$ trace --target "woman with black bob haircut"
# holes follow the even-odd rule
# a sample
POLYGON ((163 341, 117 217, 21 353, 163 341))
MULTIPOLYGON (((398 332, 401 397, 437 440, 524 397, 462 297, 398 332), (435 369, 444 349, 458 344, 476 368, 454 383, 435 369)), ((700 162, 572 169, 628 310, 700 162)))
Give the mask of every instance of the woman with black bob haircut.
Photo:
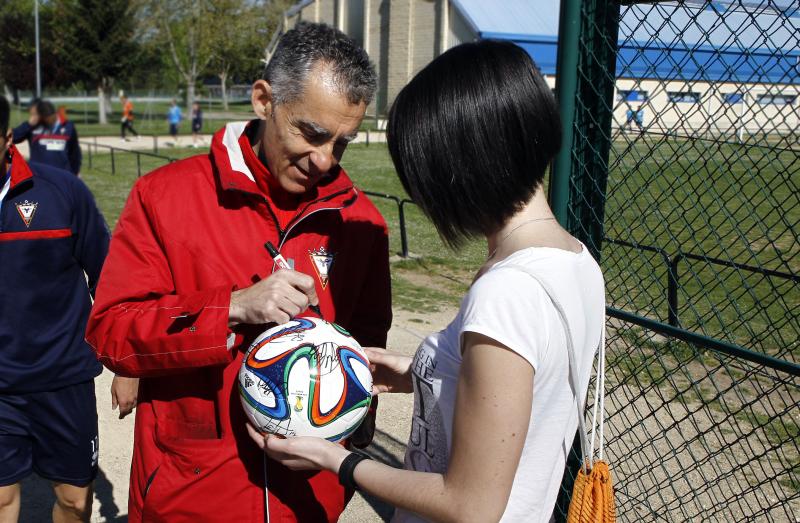
POLYGON ((400 92, 391 110, 388 131, 389 148, 398 173, 407 192, 433 222, 442 238, 453 247, 473 237, 486 237, 488 254, 453 321, 443 330, 426 337, 413 358, 380 349, 366 349, 373 368, 374 393, 415 393, 415 403, 404 471, 368 460, 339 445, 315 438, 280 439, 250 431, 255 441, 271 456, 293 469, 327 469, 339 473, 340 481, 397 506, 393 522, 442 521, 471 521, 546 522, 551 518, 569 450, 577 428, 576 392, 570 387, 567 336, 573 341, 580 395, 586 395, 593 358, 604 327, 604 285, 600 268, 584 246, 558 225, 547 203, 542 186, 544 172, 560 146, 560 124, 553 94, 525 51, 510 43, 483 41, 459 45, 436 58, 400 92))

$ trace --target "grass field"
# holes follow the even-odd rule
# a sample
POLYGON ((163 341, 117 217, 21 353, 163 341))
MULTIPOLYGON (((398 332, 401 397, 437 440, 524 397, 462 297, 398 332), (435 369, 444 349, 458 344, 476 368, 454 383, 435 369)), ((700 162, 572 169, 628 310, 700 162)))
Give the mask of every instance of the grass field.
POLYGON ((685 257, 677 263, 679 319, 682 327, 800 362, 800 327, 797 314, 800 289, 791 276, 800 273, 800 243, 797 238, 800 212, 800 156, 795 152, 770 148, 721 144, 710 141, 642 137, 629 144, 616 143, 611 155, 605 214, 605 237, 663 249, 663 254, 612 244, 603 245, 603 263, 610 301, 614 306, 667 321, 668 264, 665 255, 674 260, 679 253, 699 256, 699 260, 685 257), (757 269, 769 270, 790 276, 768 275, 757 269), (719 262, 738 264, 735 268, 719 262))

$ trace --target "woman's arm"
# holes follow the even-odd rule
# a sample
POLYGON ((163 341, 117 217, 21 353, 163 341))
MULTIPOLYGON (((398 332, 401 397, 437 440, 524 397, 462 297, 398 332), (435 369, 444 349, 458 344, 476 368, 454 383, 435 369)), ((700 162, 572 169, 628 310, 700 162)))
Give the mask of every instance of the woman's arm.
MULTIPOLYGON (((532 401, 533 367, 522 357, 490 338, 474 333, 464 333, 464 353, 458 384, 451 455, 447 473, 441 474, 406 471, 370 461, 363 461, 355 468, 354 479, 362 490, 396 506, 416 513, 431 521, 497 521, 502 515, 506 506, 528 429, 532 401)), ((336 472, 349 452, 340 446, 315 438, 300 438, 282 439, 268 437, 259 443, 271 457, 294 469, 323 468, 336 472)))

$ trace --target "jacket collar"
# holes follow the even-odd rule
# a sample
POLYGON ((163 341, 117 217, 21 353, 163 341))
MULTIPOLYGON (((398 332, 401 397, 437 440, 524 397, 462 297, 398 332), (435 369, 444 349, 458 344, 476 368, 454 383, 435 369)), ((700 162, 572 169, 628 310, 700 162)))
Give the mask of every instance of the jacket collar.
POLYGON ((33 173, 24 158, 19 152, 15 145, 11 145, 8 152, 8 155, 11 166, 10 189, 14 188, 21 183, 33 177, 33 173))
MULTIPOLYGON (((266 198, 256 185, 255 178, 244 158, 239 139, 244 132, 249 122, 231 122, 215 133, 212 141, 210 154, 217 175, 220 186, 223 190, 230 190, 250 193, 262 198, 266 198)), ((313 200, 300 203, 296 216, 292 220, 293 224, 304 216, 320 208, 343 208, 352 204, 359 195, 345 171, 342 168, 335 178, 323 181, 317 185, 317 197, 313 200)))

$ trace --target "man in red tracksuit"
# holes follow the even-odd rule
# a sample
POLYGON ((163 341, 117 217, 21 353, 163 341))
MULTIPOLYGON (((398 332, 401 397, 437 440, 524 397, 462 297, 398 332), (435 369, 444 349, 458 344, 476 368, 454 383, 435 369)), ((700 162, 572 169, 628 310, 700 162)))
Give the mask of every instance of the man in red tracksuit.
POLYGON ((323 25, 303 23, 283 36, 262 79, 255 82, 251 96, 257 120, 229 124, 215 134, 209 154, 185 159, 150 173, 135 184, 119 220, 101 277, 86 337, 106 366, 122 375, 140 378, 128 515, 131 522, 260 522, 265 520, 265 476, 268 483, 269 521, 336 521, 350 497, 332 473, 294 473, 272 461, 249 439, 236 385, 243 352, 266 324, 285 321, 318 303, 325 318, 345 326, 363 346, 384 346, 391 318, 387 228, 383 219, 367 197, 356 188, 338 164, 348 142, 355 136, 376 85, 375 73, 365 53, 342 33, 323 25), (295 270, 277 270, 263 244, 272 241, 295 270))

